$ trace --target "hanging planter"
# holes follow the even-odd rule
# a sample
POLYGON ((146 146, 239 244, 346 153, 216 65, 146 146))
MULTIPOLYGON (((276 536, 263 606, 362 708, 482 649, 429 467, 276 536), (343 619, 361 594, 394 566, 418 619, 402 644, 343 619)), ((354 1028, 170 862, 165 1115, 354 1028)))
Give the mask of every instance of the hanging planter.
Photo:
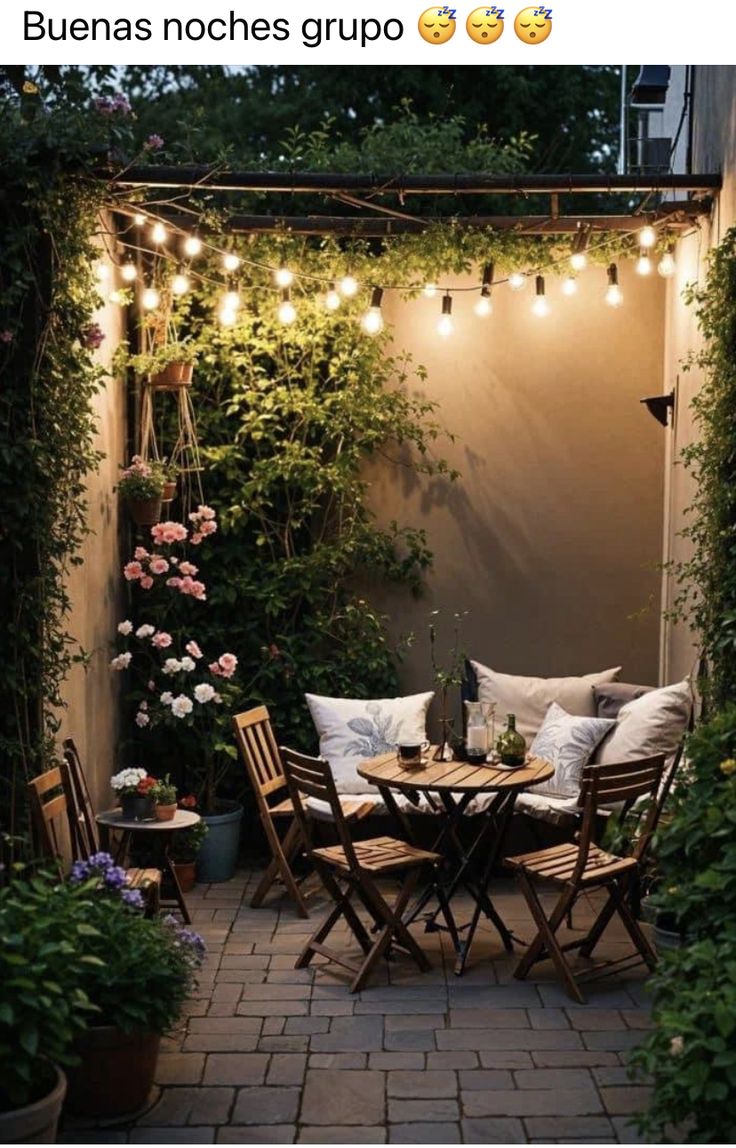
POLYGON ((131 499, 127 499, 127 504, 129 512, 134 523, 139 526, 153 526, 161 520, 162 512, 162 497, 157 497, 143 500, 131 499))
POLYGON ((184 361, 174 361, 169 363, 161 370, 151 375, 149 385, 153 390, 177 390, 184 387, 191 387, 193 375, 193 363, 184 361))
POLYGON ((166 479, 164 464, 155 459, 147 460, 135 454, 130 465, 123 470, 117 489, 126 502, 133 521, 139 526, 152 526, 161 520, 162 500, 166 479))

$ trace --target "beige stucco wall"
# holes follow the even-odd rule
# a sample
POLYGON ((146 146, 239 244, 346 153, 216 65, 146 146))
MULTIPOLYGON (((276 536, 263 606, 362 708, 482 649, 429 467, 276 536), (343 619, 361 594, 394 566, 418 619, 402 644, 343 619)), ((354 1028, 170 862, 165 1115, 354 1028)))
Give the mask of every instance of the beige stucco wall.
POLYGON ((542 321, 531 315, 531 285, 521 294, 502 287, 495 292, 493 316, 483 321, 473 316, 471 296, 455 297, 455 334, 444 343, 434 332, 440 299, 402 302, 389 298, 385 314, 395 322, 395 341, 429 369, 428 383, 417 386, 440 404, 440 418, 458 441, 442 444, 442 452, 463 476, 449 492, 443 482, 430 489, 398 470, 373 469, 372 503, 382 522, 394 519, 425 528, 436 559, 426 595, 415 603, 391 593, 383 600, 395 633, 414 631, 418 637, 405 665, 403 686, 412 690, 429 686, 426 631, 429 611, 441 608, 449 632, 452 611, 469 610, 465 644, 470 654, 504 671, 542 675, 573 674, 621 664, 626 680, 657 682, 664 431, 639 404, 640 397, 661 391, 663 343, 663 283, 656 277, 644 281, 624 265, 620 268, 625 305, 617 311, 604 304, 605 268, 589 268, 581 278, 579 296, 564 300, 554 279, 547 284, 553 313, 542 321))
MULTIPOLYGON (((118 682, 109 669, 110 647, 121 612, 121 586, 117 496, 113 492, 125 450, 126 420, 124 388, 121 380, 108 375, 93 404, 96 421, 96 447, 105 454, 98 471, 88 478, 88 521, 92 531, 86 540, 80 554, 84 564, 72 569, 68 582, 72 608, 67 628, 89 657, 88 665, 74 667, 62 691, 66 706, 61 715, 60 739, 71 735, 77 744, 96 808, 109 807, 111 796, 107 782, 116 764, 114 756, 119 738, 117 695, 118 682)), ((95 317, 107 335, 97 354, 109 371, 113 353, 122 333, 122 312, 120 307, 109 303, 95 317)))
MULTIPOLYGON (((702 374, 695 370, 684 372, 682 366, 689 353, 698 349, 700 338, 693 309, 686 307, 682 299, 682 290, 687 283, 704 281, 707 253, 736 221, 736 67, 696 67, 695 74, 693 137, 693 170, 697 172, 722 172, 723 189, 714 206, 711 220, 704 219, 696 232, 678 244, 677 256, 678 272, 667 288, 664 390, 677 389, 676 425, 668 438, 667 484, 665 494, 665 557, 678 562, 688 557, 689 548, 681 533, 694 491, 693 479, 680 462, 682 450, 695 439, 697 432, 690 405, 702 382, 702 374)), ((675 680, 688 674, 693 667, 697 652, 694 636, 686 624, 667 623, 664 627, 662 649, 662 674, 666 680, 675 680)), ((664 600, 669 605, 677 591, 672 577, 665 577, 664 600)), ((679 115, 679 108, 672 108, 673 116, 679 115)))

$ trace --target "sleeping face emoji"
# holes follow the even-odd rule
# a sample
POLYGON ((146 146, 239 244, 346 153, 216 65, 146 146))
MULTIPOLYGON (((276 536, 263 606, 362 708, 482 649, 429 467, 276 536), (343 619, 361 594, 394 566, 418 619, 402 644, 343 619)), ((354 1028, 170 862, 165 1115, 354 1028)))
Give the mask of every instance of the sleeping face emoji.
POLYGON ((518 37, 524 42, 531 45, 539 44, 548 38, 552 29, 552 9, 543 7, 527 7, 519 12, 515 20, 514 29, 518 37))
POLYGON ((474 42, 481 45, 490 44, 498 40, 504 31, 503 9, 495 6, 477 8, 471 12, 467 19, 466 28, 468 34, 474 42))
POLYGON ((430 44, 443 44, 448 42, 454 35, 456 28, 455 9, 448 7, 443 7, 430 8, 423 12, 419 20, 419 32, 423 39, 430 44))

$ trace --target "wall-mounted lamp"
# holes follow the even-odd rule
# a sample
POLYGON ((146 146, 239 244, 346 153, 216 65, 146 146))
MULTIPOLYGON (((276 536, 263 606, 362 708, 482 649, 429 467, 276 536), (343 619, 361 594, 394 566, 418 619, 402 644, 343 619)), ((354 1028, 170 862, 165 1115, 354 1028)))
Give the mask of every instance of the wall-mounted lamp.
POLYGON ((642 399, 640 402, 645 405, 650 414, 663 426, 667 426, 669 422, 669 417, 668 413, 671 409, 674 413, 675 401, 675 393, 673 389, 669 394, 658 395, 642 399))

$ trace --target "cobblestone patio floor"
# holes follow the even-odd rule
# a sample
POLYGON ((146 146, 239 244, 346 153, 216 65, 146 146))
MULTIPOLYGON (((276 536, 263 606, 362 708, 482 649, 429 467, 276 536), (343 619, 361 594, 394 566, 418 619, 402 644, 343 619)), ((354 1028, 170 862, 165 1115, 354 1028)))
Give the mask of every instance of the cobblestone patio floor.
MULTIPOLYGON (((316 962, 310 970, 294 970, 295 957, 320 916, 325 901, 313 896, 313 920, 300 920, 286 899, 273 894, 266 908, 252 910, 248 902, 260 874, 248 870, 226 884, 198 887, 188 898, 196 927, 207 939, 209 953, 197 993, 177 1034, 163 1043, 151 1105, 134 1124, 95 1130, 66 1126, 62 1138, 68 1142, 156 1143, 434 1143, 637 1142, 630 1116, 645 1104, 647 1088, 629 1082, 623 1058, 649 1025, 643 970, 587 987, 588 1005, 576 1007, 559 987, 549 964, 537 966, 531 981, 513 980, 514 958, 504 955, 496 935, 485 922, 478 933, 465 976, 456 979, 447 936, 412 926, 434 967, 421 975, 403 954, 388 963, 364 992, 351 996, 340 968, 316 962)), ((528 941, 534 931, 524 901, 511 882, 499 879, 493 889, 497 906, 520 938, 528 941)), ((614 924, 596 954, 612 957, 630 951, 621 930, 614 924)), ((574 916, 574 930, 583 929, 595 906, 581 903, 574 916)), ((462 899, 455 902, 458 920, 464 920, 462 899)))

